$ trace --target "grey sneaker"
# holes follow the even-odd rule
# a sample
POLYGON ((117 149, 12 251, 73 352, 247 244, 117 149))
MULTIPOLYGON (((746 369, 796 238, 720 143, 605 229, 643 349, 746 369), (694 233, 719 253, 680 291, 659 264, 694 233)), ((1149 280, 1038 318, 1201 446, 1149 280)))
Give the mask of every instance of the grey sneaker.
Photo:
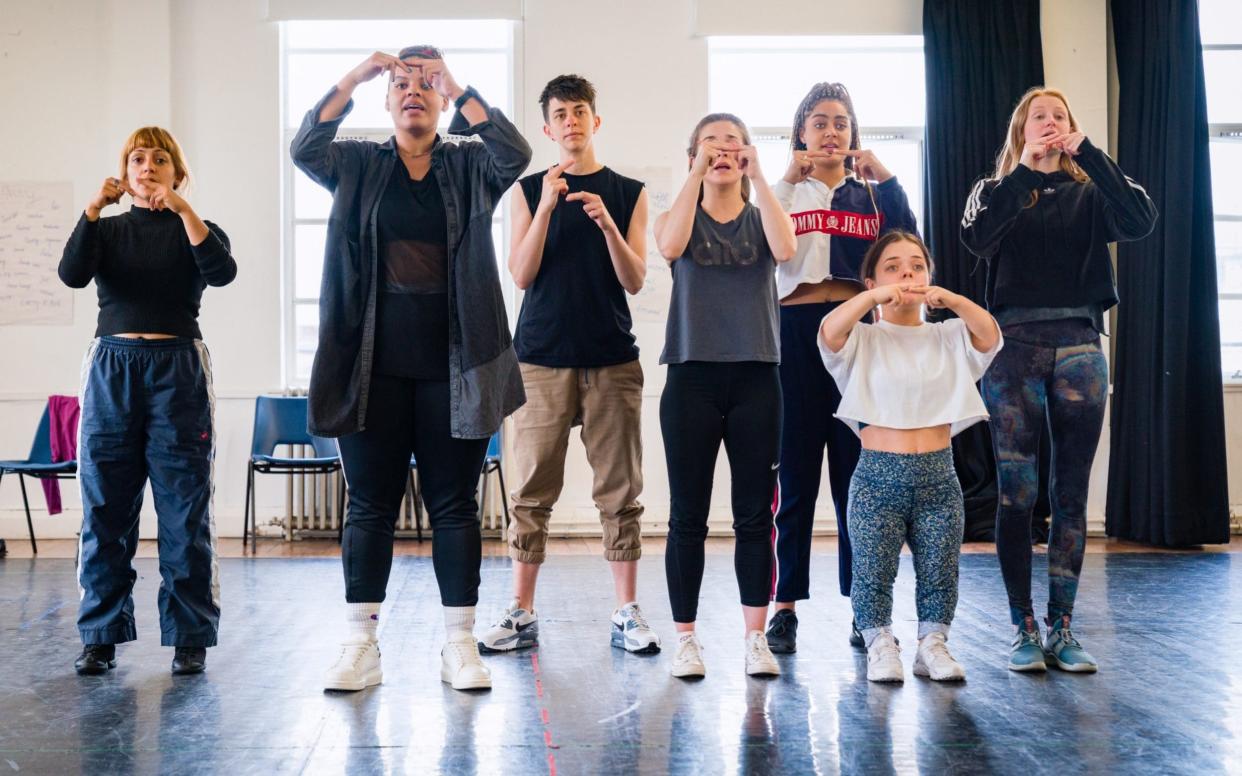
POLYGON ((632 602, 615 611, 611 619, 611 646, 638 654, 657 654, 661 648, 660 638, 649 625, 636 602, 632 602))
POLYGON ((478 642, 478 649, 484 653, 493 653, 531 647, 538 643, 538 624, 537 613, 532 609, 528 611, 519 607, 516 598, 506 610, 498 622, 489 628, 478 642))

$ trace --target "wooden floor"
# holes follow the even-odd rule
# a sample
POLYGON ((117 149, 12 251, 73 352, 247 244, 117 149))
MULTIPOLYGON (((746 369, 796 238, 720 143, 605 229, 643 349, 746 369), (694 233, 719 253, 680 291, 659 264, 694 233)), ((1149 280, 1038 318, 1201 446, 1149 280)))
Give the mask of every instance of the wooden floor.
MULTIPOLYGON (((311 538, 291 541, 275 538, 259 540, 256 546, 243 549, 241 539, 225 538, 218 541, 219 556, 223 558, 257 557, 264 558, 339 557, 339 546, 333 538, 311 538)), ((1242 535, 1234 535, 1229 545, 1207 545, 1183 549, 1170 549, 1105 538, 1089 538, 1087 545, 1087 554, 1122 553, 1207 553, 1242 552, 1242 535)), ((548 554, 575 556, 600 555, 600 539, 592 537, 549 539, 548 554)), ((73 558, 76 554, 76 539, 43 539, 38 541, 39 558, 73 558)), ((431 556, 431 541, 426 540, 402 539, 396 542, 394 554, 400 556, 427 557, 431 556)), ((8 557, 27 558, 32 556, 29 542, 23 537, 7 537, 8 557)), ((712 554, 732 553, 733 541, 730 537, 712 537, 707 540, 707 553, 712 554)), ((507 547, 501 540, 485 539, 483 545, 483 557, 507 557, 507 547)), ((995 544, 983 542, 972 542, 962 545, 964 554, 995 554, 995 544)), ((836 552, 837 537, 824 536, 813 539, 813 552, 836 552)), ((137 553, 138 558, 156 558, 156 540, 142 540, 137 553)), ((648 554, 663 555, 664 546, 663 536, 648 538, 645 549, 648 554)), ((1037 552, 1047 548, 1040 544, 1037 552)))

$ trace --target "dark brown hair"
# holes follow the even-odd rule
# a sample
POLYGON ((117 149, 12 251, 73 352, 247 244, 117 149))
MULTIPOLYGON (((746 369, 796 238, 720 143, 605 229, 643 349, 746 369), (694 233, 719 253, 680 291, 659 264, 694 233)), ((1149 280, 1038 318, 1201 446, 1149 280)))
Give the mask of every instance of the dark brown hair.
POLYGON ((559 75, 549 81, 539 96, 539 101, 544 119, 546 124, 549 117, 549 104, 551 99, 555 98, 565 102, 584 102, 588 104, 593 115, 596 113, 596 91, 594 87, 587 79, 575 74, 559 75))
POLYGON ((431 59, 443 60, 443 52, 435 46, 424 44, 417 45, 408 46, 400 50, 397 58, 403 60, 408 58, 431 59))
MULTIPOLYGON (((846 87, 840 83, 821 82, 814 85, 800 103, 795 113, 791 135, 791 151, 806 150, 806 145, 800 138, 806 120, 816 105, 825 100, 839 101, 845 107, 850 120, 851 130, 850 150, 860 150, 860 130, 852 99, 846 87)), ((854 171, 854 157, 846 157, 844 161, 846 169, 854 171)))
POLYGON ((934 263, 926 246, 919 236, 913 233, 900 230, 892 230, 881 235, 872 245, 865 254, 860 271, 860 279, 864 281, 868 279, 875 280, 874 276, 884 250, 893 243, 904 241, 915 244, 921 251, 928 266, 929 283, 934 274, 934 263))
MULTIPOLYGON (((709 114, 700 119, 690 136, 687 151, 691 165, 697 153, 699 144, 699 134, 706 125, 719 121, 726 121, 734 124, 739 129, 743 145, 751 145, 751 139, 747 125, 735 114, 720 112, 709 114)), ((743 201, 749 202, 750 190, 750 180, 743 174, 741 184, 743 201)), ((703 192, 701 186, 698 200, 702 202, 703 192)))

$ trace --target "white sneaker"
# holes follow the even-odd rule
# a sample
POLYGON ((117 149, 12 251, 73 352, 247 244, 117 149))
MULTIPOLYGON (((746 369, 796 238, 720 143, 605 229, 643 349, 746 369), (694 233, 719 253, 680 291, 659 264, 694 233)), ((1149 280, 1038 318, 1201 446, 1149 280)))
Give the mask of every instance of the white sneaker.
POLYGON ((694 633, 690 632, 679 637, 670 672, 672 676, 680 678, 701 678, 705 676, 705 666, 702 659, 702 647, 694 633))
POLYGON ((646 621, 637 603, 630 603, 614 612, 611 619, 612 626, 610 640, 613 647, 624 649, 632 653, 647 654, 658 653, 662 645, 659 637, 646 621))
POLYGON ((480 657, 478 645, 472 634, 462 632, 451 635, 442 650, 441 680, 457 690, 478 689, 490 689, 492 685, 490 671, 483 663, 480 657))
POLYGON ((748 676, 779 676, 781 672, 780 667, 770 649, 764 632, 756 629, 748 634, 746 640, 745 670, 748 676))
POLYGON ((867 677, 869 681, 878 682, 900 682, 904 681, 903 668, 900 658, 900 648, 890 631, 882 631, 873 641, 867 651, 867 677))
POLYGON ((932 632, 919 641, 913 668, 914 675, 928 677, 934 681, 960 681, 966 679, 964 670, 947 649, 945 633, 932 632))
POLYGON ((381 660, 377 642, 362 636, 352 638, 342 643, 340 653, 335 664, 325 673, 324 690, 359 691, 382 682, 381 660))
POLYGON ((538 622, 537 613, 532 609, 528 611, 519 607, 515 598, 499 620, 487 630, 478 642, 478 649, 485 653, 493 653, 535 646, 538 640, 538 622))

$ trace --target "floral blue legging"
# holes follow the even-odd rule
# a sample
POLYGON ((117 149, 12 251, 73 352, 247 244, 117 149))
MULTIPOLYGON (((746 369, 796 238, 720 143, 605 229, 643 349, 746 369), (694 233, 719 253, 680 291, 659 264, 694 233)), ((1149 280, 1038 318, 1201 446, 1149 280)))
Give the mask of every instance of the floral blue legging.
POLYGON ((1031 518, 1038 491, 1038 451, 1041 432, 1046 422, 1051 440, 1051 472, 1049 491, 1052 516, 1048 553, 1049 585, 1048 622, 1072 614, 1085 550, 1086 510, 1089 477, 1103 422, 1108 381, 1107 364, 1097 335, 1086 321, 1053 321, 1005 327, 1006 345, 984 376, 982 394, 991 416, 990 423, 997 466, 999 496, 996 530, 997 552, 1009 600, 1012 621, 1016 625, 1034 614, 1031 583, 1031 518))
POLYGON ((902 543, 910 544, 916 573, 916 601, 920 639, 932 631, 948 632, 958 600, 958 564, 964 524, 963 496, 953 465, 951 447, 930 453, 904 454, 863 450, 851 481, 847 521, 853 547, 853 575, 850 595, 856 623, 868 646, 878 633, 891 625, 892 595, 902 543))

